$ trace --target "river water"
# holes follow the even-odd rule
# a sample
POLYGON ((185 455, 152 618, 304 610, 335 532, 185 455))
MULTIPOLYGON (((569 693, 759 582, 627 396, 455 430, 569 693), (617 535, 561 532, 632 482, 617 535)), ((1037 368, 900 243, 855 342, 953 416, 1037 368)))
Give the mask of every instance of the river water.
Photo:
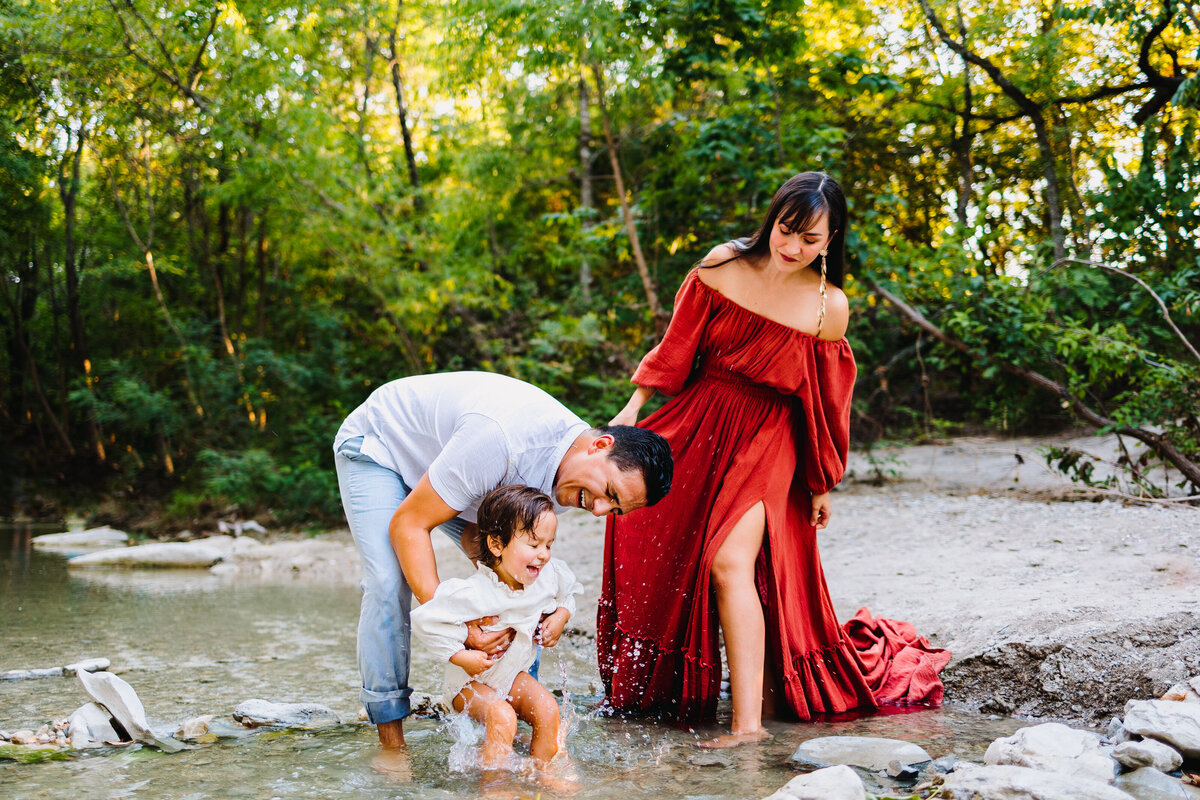
MULTIPOLYGON (((68 570, 64 558, 32 549, 30 536, 55 530, 8 526, 0 531, 0 670, 53 667, 88 657, 109 657, 113 670, 137 689, 153 728, 167 736, 188 718, 211 713, 230 722, 234 706, 246 699, 321 703, 335 710, 348 724, 320 732, 258 731, 166 755, 145 747, 105 748, 32 765, 0 760, 0 798, 74 797, 145 798, 473 798, 484 794, 504 797, 649 798, 756 798, 771 794, 795 774, 787 760, 800 742, 821 735, 859 735, 901 738, 923 746, 935 757, 950 755, 979 761, 989 741, 1021 727, 1016 720, 995 720, 952 708, 800 724, 770 723, 775 738, 767 743, 709 755, 693 747, 698 738, 720 732, 714 727, 691 731, 648 720, 598 716, 594 650, 589 638, 569 638, 543 656, 542 680, 564 697, 571 730, 567 746, 569 757, 548 783, 522 774, 482 775, 451 755, 466 750, 462 732, 444 721, 408 720, 412 776, 401 780, 370 768, 378 749, 373 727, 358 722, 355 633, 358 589, 339 584, 245 581, 196 571, 68 570)), ((0 729, 11 732, 61 719, 89 700, 76 678, 0 681, 0 729)), ((413 685, 433 690, 440 685, 440 668, 418 648, 414 654, 413 685)))

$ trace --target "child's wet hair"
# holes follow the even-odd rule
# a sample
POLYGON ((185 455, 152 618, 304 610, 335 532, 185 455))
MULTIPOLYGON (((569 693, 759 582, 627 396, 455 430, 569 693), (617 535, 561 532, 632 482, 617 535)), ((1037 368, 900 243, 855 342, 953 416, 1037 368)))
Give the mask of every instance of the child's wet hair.
POLYGON ((531 531, 537 519, 543 514, 554 510, 553 503, 545 493, 531 487, 516 485, 505 485, 490 491, 481 502, 477 517, 477 524, 481 546, 480 562, 492 568, 499 561, 499 557, 491 552, 488 543, 490 537, 495 537, 504 548, 516 534, 523 531, 531 531))

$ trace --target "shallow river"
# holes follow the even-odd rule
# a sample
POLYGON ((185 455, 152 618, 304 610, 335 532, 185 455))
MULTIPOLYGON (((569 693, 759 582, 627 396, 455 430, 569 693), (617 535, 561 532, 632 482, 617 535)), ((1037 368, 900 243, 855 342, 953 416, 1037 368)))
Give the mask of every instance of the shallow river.
MULTIPOLYGON (((772 793, 796 773, 787 762, 799 742, 821 735, 863 735, 901 738, 925 747, 933 757, 948 755, 979 760, 988 742, 1021 726, 1016 720, 993 720, 948 708, 840 721, 769 725, 776 737, 768 743, 710 755, 692 746, 701 735, 718 733, 716 726, 693 732, 648 720, 597 717, 596 673, 592 642, 582 637, 565 641, 543 657, 542 681, 569 698, 569 759, 551 787, 519 774, 484 779, 477 770, 451 768, 455 731, 442 722, 415 719, 405 724, 411 752, 411 781, 396 781, 369 767, 377 749, 374 729, 359 722, 355 655, 358 590, 341 585, 245 582, 189 571, 68 571, 63 558, 30 548, 29 536, 49 531, 0 527, 0 671, 56 666, 92 656, 110 658, 113 670, 136 688, 154 729, 168 736, 184 719, 210 713, 230 721, 233 708, 245 699, 323 703, 349 724, 320 732, 260 731, 168 755, 146 748, 106 748, 34 765, 0 760, 0 797, 215 798, 473 798, 485 793, 508 797, 645 798, 757 798, 772 793)), ((89 700, 75 677, 0 682, 0 729, 11 732, 61 719, 89 700)), ((418 650, 414 655, 414 685, 431 691, 440 684, 440 667, 418 650)))

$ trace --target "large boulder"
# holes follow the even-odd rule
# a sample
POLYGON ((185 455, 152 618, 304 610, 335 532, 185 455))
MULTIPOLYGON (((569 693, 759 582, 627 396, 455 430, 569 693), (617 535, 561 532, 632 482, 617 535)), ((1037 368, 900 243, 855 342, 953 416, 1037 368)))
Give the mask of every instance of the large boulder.
POLYGON ((194 568, 207 568, 221 560, 224 556, 219 548, 202 542, 161 542, 122 548, 114 548, 78 556, 68 560, 68 567, 115 567, 194 568))
POLYGON ((894 760, 906 765, 923 763, 930 760, 929 754, 917 745, 900 740, 874 737, 836 736, 815 738, 803 742, 791 757, 793 761, 803 767, 826 767, 838 765, 854 766, 874 771, 886 770, 894 760))
POLYGON ((1195 759, 1200 758, 1200 703, 1153 700, 1131 700, 1125 705, 1124 727, 1133 734, 1161 741, 1172 746, 1186 758, 1195 759))
POLYGON ((1131 795, 1103 782, 1026 767, 1009 765, 961 768, 946 776, 942 796, 956 800, 1136 800, 1131 795))
POLYGON ((1164 772, 1171 772, 1180 767, 1183 759, 1179 752, 1167 745, 1151 739, 1138 741, 1122 742, 1113 750, 1112 757, 1123 766, 1130 770, 1148 767, 1164 772))
POLYGON ((840 765, 821 769, 794 777, 783 787, 764 800, 865 800, 866 796, 864 785, 858 775, 848 766, 840 765))
POLYGON ((313 703, 275 703, 260 699, 251 699, 241 703, 236 707, 233 715, 235 720, 248 727, 270 727, 315 728, 340 725, 340 719, 337 714, 325 706, 313 703))
POLYGON ((1020 729, 1011 736, 994 740, 985 752, 986 765, 1009 765, 1033 768, 1110 783, 1116 775, 1116 766, 1111 758, 1102 751, 1099 737, 1092 733, 1073 729, 1059 723, 1048 723, 1020 729))
POLYGON ((40 549, 79 550, 116 547, 125 544, 128 539, 128 535, 121 531, 105 526, 84 531, 66 532, 37 536, 32 539, 33 546, 40 549))

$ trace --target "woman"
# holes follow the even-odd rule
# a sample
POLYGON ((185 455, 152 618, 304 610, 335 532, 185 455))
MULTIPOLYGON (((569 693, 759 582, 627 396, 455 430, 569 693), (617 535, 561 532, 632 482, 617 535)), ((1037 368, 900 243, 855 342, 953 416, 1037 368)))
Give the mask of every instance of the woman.
POLYGON ((641 424, 668 439, 676 462, 676 486, 659 505, 624 517, 610 517, 606 534, 604 583, 598 618, 599 663, 611 706, 617 709, 666 712, 686 722, 714 717, 721 676, 718 620, 731 673, 732 731, 705 744, 711 747, 732 746, 769 737, 761 722, 764 704, 799 718, 876 706, 863 664, 838 625, 824 581, 815 534, 830 523, 830 491, 843 476, 848 448, 849 408, 857 368, 847 341, 848 303, 842 288, 847 210, 841 187, 825 174, 809 172, 792 177, 776 192, 761 228, 751 237, 715 247, 686 278, 677 295, 672 321, 661 343, 645 356, 632 379, 638 388, 613 424, 636 424, 640 408, 657 390, 675 397, 641 424))

